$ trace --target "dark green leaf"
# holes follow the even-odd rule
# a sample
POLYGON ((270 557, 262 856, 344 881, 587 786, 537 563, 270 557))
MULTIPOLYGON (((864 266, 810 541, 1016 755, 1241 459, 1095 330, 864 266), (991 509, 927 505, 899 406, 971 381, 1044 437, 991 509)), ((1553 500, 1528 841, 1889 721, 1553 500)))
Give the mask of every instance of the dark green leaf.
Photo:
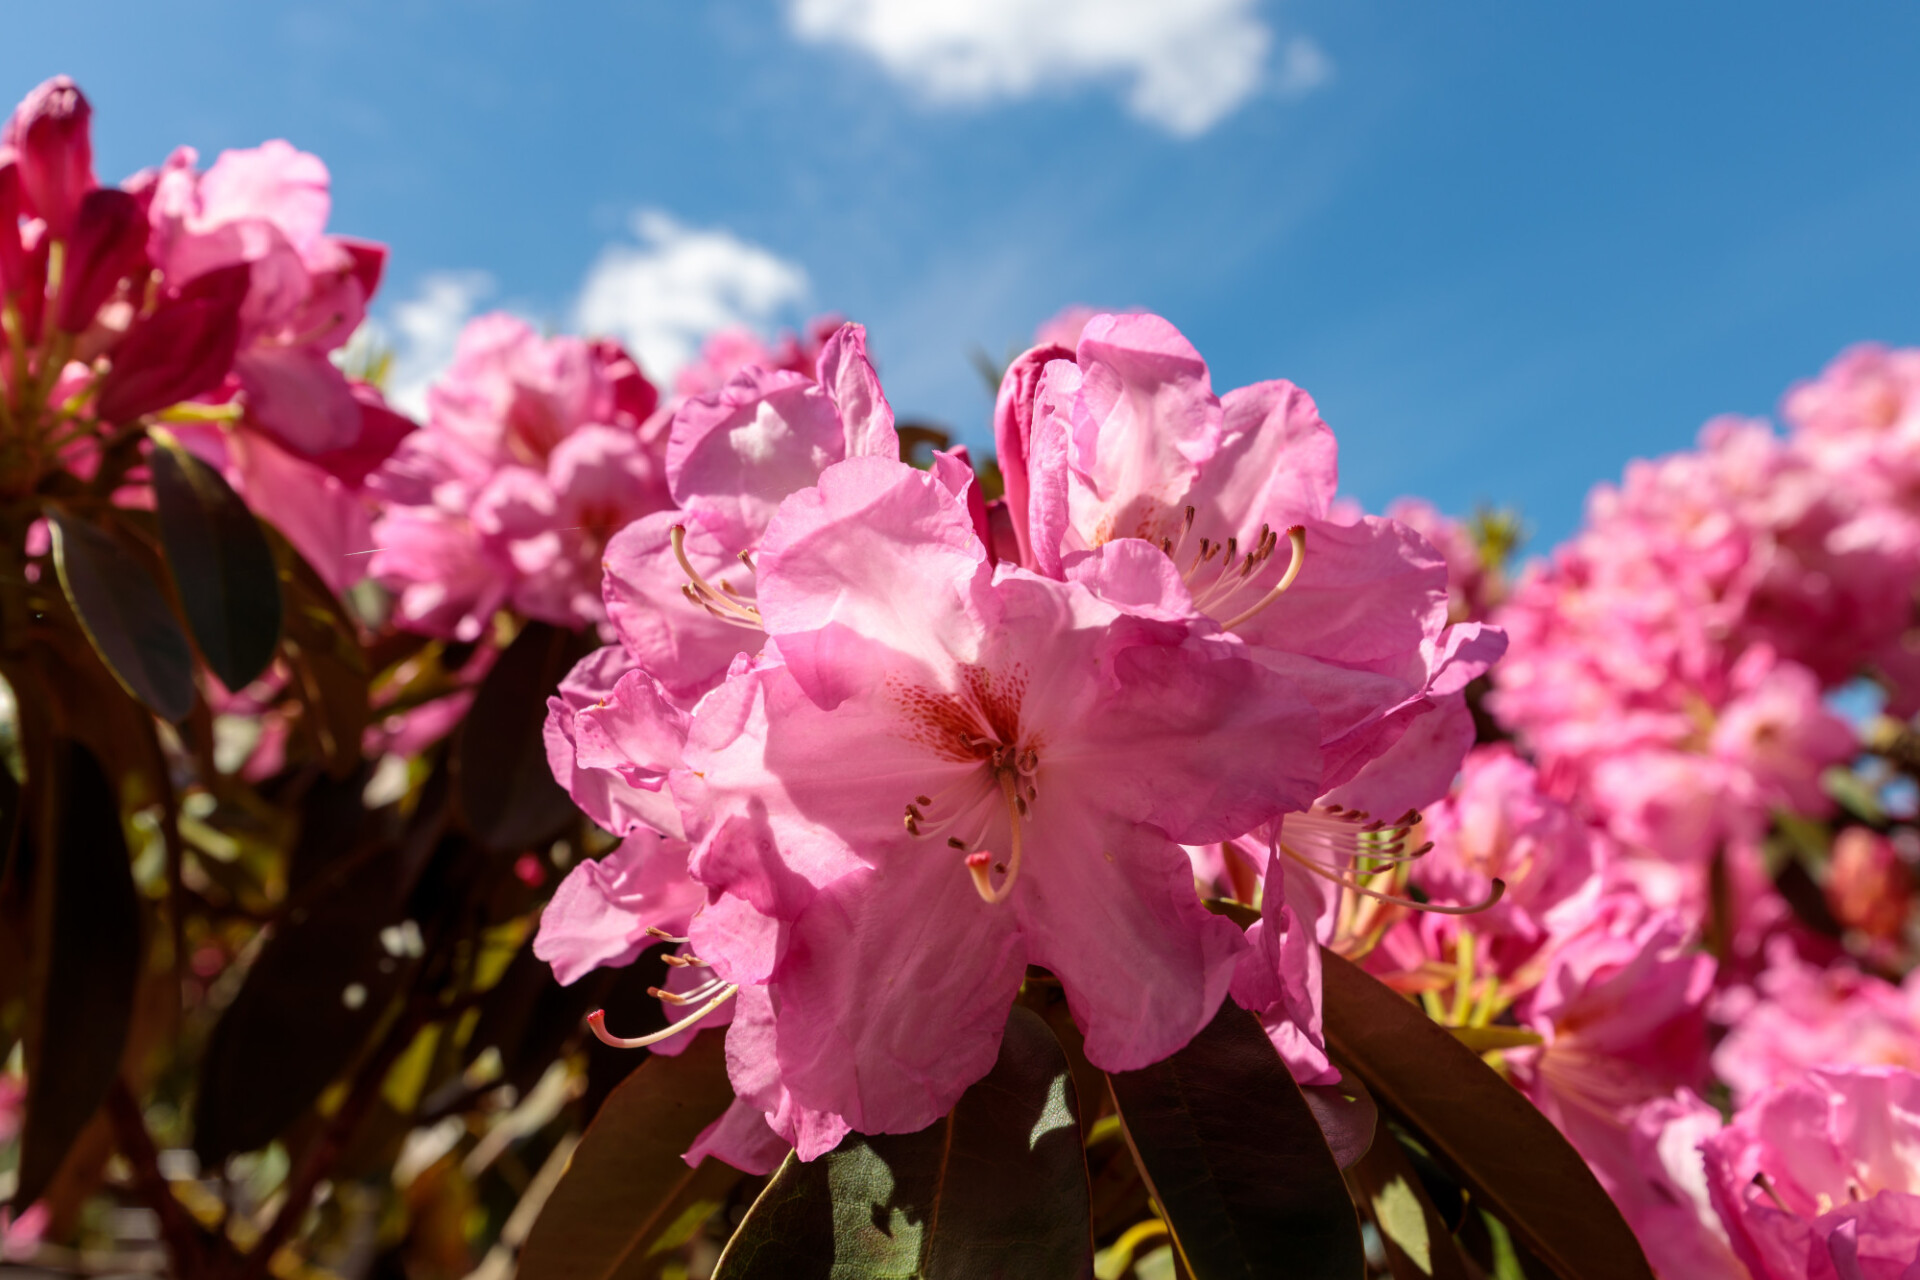
POLYGON ((402 966, 382 942, 381 929, 396 924, 397 859, 376 852, 315 894, 297 900, 274 930, 211 1034, 202 1065, 194 1112, 194 1145, 204 1164, 213 1165, 231 1154, 263 1147, 294 1123, 361 1050, 390 1000, 402 966))
POLYGON ((89 641, 124 688, 162 718, 177 723, 191 711, 196 696, 191 650, 161 588, 129 550, 108 533, 49 504, 45 511, 53 532, 53 553, 62 588, 89 641))
POLYGON ((370 720, 367 662, 356 627, 323 579, 276 531, 268 536, 274 548, 284 602, 284 646, 296 677, 308 727, 331 776, 338 780, 350 776, 360 763, 362 738, 370 720))
POLYGON ((1481 1204, 1504 1219, 1519 1242, 1569 1280, 1650 1280, 1652 1273, 1631 1230, 1577 1152, 1530 1102, 1418 1007, 1339 956, 1326 951, 1323 968, 1325 1027, 1329 1047, 1342 1065, 1356 1071, 1381 1106, 1404 1121, 1442 1162, 1455 1170, 1481 1204))
POLYGON ((726 1176, 710 1168, 718 1163, 710 1159, 691 1169, 680 1157, 699 1134, 725 1111, 734 1096, 725 1071, 722 1033, 704 1032, 680 1056, 653 1055, 611 1094, 582 1138, 569 1167, 533 1227, 519 1260, 520 1280, 641 1280, 658 1274, 672 1256, 674 1229, 699 1212, 726 1176))
POLYGON ((1136 1159, 1168 1221, 1178 1251, 1196 1280, 1230 1277, 1336 1277, 1357 1280, 1364 1275, 1364 1254, 1357 1220, 1339 1168, 1312 1111, 1254 1016, 1227 1000, 1211 1023, 1180 1052, 1145 1069, 1109 1074, 1111 1088, 1136 1159))
POLYGON ((1347 1174, 1355 1199, 1379 1229, 1392 1280, 1467 1280, 1469 1274, 1455 1246, 1448 1225, 1435 1208, 1397 1139, 1383 1131, 1363 1158, 1347 1174))
POLYGON ((240 690, 257 678, 273 658, 280 639, 282 609, 278 572, 266 537, 250 510, 218 472, 185 449, 171 434, 155 428, 149 462, 163 544, 184 611, 207 665, 229 690, 240 690))
POLYGON ((930 1280, 992 1280, 1034 1276, 1035 1280, 1091 1276, 1088 1182, 1071 1073, 1058 1043, 1038 1014, 1014 1007, 994 1070, 968 1090, 951 1114, 927 1129, 909 1135, 850 1135, 833 1151, 805 1164, 790 1156, 753 1206, 723 1254, 714 1280, 831 1277, 836 1280, 922 1276, 930 1280))
POLYGON ((27 1066, 29 1086, 15 1203, 28 1205, 44 1192, 77 1136, 102 1103, 119 1070, 130 1023, 141 960, 141 915, 114 789, 92 754, 77 743, 64 743, 55 777, 57 824, 42 847, 54 852, 37 870, 40 928, 36 932, 36 971, 45 976, 35 997, 27 1066))
POLYGON ((496 854, 516 853, 554 838, 577 818, 572 800, 554 779, 546 757, 543 732, 547 700, 586 648, 577 633, 534 621, 526 625, 483 680, 461 730, 456 750, 456 794, 469 828, 484 846, 496 854))

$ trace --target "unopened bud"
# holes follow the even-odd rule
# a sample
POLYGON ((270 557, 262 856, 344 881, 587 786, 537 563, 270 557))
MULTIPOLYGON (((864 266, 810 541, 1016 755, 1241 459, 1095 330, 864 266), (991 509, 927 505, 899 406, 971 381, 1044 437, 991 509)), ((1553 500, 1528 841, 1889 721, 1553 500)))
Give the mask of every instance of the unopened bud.
POLYGON ((1826 895, 1833 914, 1842 925, 1878 939, 1897 939, 1905 927, 1912 896, 1911 877, 1891 840, 1880 833, 1858 826, 1845 828, 1835 840, 1826 883, 1826 895))
POLYGON ((94 177, 90 133, 90 104, 69 76, 57 76, 39 85, 18 105, 0 140, 17 152, 28 212, 43 219, 54 237, 63 239, 72 233, 83 196, 98 185, 94 177))

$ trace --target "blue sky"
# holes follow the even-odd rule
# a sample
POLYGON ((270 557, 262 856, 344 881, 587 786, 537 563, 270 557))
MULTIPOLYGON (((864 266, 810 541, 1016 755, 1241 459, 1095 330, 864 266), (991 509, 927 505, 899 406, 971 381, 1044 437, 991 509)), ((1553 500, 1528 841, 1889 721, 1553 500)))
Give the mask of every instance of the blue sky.
POLYGON ((1769 413, 1783 389, 1853 341, 1920 342, 1920 9, 1902 4, 1433 5, 1379 0, 1097 0, 717 0, 702 4, 535 4, 520 0, 299 4, 67 2, 15 9, 0 57, 0 90, 15 97, 56 70, 76 75, 93 100, 100 172, 114 178, 190 142, 204 155, 281 135, 325 158, 334 173, 335 229, 387 241, 395 251, 380 314, 421 375, 462 299, 571 325, 598 264, 602 310, 666 351, 712 315, 738 314, 771 326, 829 307, 868 323, 895 407, 985 440, 989 402, 965 355, 972 344, 1000 354, 1065 302, 1149 307, 1174 319, 1210 359, 1218 388, 1285 375, 1311 390, 1342 440, 1345 487, 1369 506, 1416 492, 1458 511, 1483 498, 1520 505, 1545 544, 1573 528, 1585 489, 1635 455, 1681 448, 1714 412, 1769 413))

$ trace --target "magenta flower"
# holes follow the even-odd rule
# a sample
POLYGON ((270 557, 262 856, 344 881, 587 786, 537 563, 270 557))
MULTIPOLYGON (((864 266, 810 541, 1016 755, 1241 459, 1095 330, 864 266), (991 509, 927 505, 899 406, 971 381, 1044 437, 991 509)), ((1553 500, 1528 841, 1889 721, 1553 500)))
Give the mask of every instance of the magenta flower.
POLYGON ((1897 1066, 1920 1071, 1920 977, 1898 986, 1843 963, 1822 967, 1800 958, 1784 937, 1768 945, 1769 964, 1748 987, 1732 988, 1716 1000, 1714 1015, 1731 1027, 1712 1055, 1714 1071, 1731 1089, 1735 1101, 1742 1104, 1773 1088, 1793 1083, 1812 1068, 1824 1066, 1897 1066))
POLYGON ((1713 959, 1699 950, 1692 927, 1678 914, 1651 910, 1635 894, 1617 891, 1594 902, 1586 919, 1559 938, 1547 959, 1542 980, 1516 1007, 1521 1022, 1544 1035, 1543 1046, 1509 1053, 1516 1081, 1567 1136, 1609 1188, 1631 1164, 1628 1136, 1636 1107, 1679 1089, 1703 1087, 1708 1070, 1705 1005, 1716 972, 1713 959))
POLYGON ((1701 1146, 1723 1128, 1721 1114, 1688 1089, 1643 1105, 1634 1112, 1628 1146, 1630 1164, 1614 1171, 1608 1188, 1644 1247, 1657 1275, 1690 1280, 1753 1280, 1733 1253, 1727 1231, 1714 1208, 1701 1146))
POLYGON ((1446 562, 1417 533, 1392 521, 1366 517, 1345 524, 1334 518, 1338 448, 1309 395, 1289 382, 1265 382, 1215 397, 1205 362, 1171 323, 1152 315, 1104 315, 1084 324, 1074 362, 1032 352, 1010 368, 996 411, 996 433, 1013 525, 1029 568, 1062 577, 1081 557, 1117 539, 1138 539, 1160 550, 1199 610, 1248 643, 1257 658, 1310 698, 1320 716, 1324 794, 1340 787, 1498 658, 1506 643, 1499 631, 1473 624, 1448 627, 1446 562))
POLYGON ((697 816, 693 875, 710 888, 710 904, 690 926, 695 949, 730 981, 768 985, 782 1080, 795 1099, 869 1132, 914 1130, 940 1116, 992 1063, 1007 1010, 1029 963, 1044 965, 1062 981, 1094 1062, 1110 1070, 1141 1066, 1176 1050, 1214 1013, 1245 944, 1237 928, 1201 908, 1180 844, 1228 838, 1311 801, 1320 771, 1312 708, 1198 615, 1156 551, 1130 543, 1081 560, 1068 582, 989 565, 964 499, 937 477, 882 459, 850 459, 781 506, 757 553, 758 612, 770 640, 758 665, 734 675, 695 709, 676 792, 697 816))
POLYGON ((827 466, 850 457, 899 455, 893 415, 866 353, 864 328, 844 323, 820 349, 813 379, 792 371, 742 370, 717 393, 688 399, 673 413, 665 464, 674 506, 635 523, 608 544, 603 587, 607 617, 635 661, 676 698, 688 703, 718 682, 737 655, 757 653, 763 637, 752 609, 754 577, 747 567, 774 511, 786 496, 812 485, 827 466), (713 590, 694 590, 689 574, 713 590))
POLYGON ((1899 1068, 1821 1069, 1761 1096, 1743 1107, 1725 1129, 1702 1142, 1710 1193, 1736 1252, 1756 1280, 1874 1280, 1912 1276, 1920 1266, 1920 1163, 1912 1155, 1920 1141, 1920 1076, 1899 1068))
POLYGON ((384 269, 385 248, 325 232, 331 204, 328 170, 318 158, 277 139, 254 149, 223 152, 210 169, 199 173, 191 148, 181 148, 160 170, 136 177, 133 188, 146 199, 151 229, 145 251, 167 280, 181 285, 212 271, 244 263, 251 267, 251 285, 240 313, 241 327, 233 371, 246 401, 247 421, 297 456, 316 460, 332 452, 354 449, 366 432, 361 403, 329 357, 359 325, 384 269))
POLYGON ((370 482, 383 502, 370 572, 396 595, 396 616, 407 628, 462 639, 476 638, 493 612, 504 605, 556 625, 577 627, 602 621, 601 558, 611 537, 636 519, 669 505, 664 462, 664 422, 654 413, 658 395, 630 358, 614 344, 567 337, 543 339, 518 318, 496 313, 476 319, 462 332, 451 369, 429 392, 430 422, 406 440, 370 482))

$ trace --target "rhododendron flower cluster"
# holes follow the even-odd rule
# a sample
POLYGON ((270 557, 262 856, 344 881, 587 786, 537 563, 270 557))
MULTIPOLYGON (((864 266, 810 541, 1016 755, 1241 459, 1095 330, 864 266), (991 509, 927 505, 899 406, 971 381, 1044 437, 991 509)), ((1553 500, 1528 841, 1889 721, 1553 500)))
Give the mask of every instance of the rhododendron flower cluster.
POLYGON ((1318 910, 1313 891, 1273 892, 1250 934, 1202 908, 1185 845, 1257 849, 1256 879, 1291 859, 1339 883, 1375 803, 1400 812, 1441 794, 1471 737, 1460 691, 1500 654, 1500 633, 1479 624, 1449 626, 1445 562, 1413 530, 1380 518, 1335 519, 1335 443, 1306 394, 1282 381, 1215 396, 1204 361, 1164 319, 1096 315, 1076 348, 1037 347, 1009 369, 996 421, 1008 500, 988 505, 963 453, 937 454, 929 472, 896 461, 891 416, 855 325, 825 343, 814 376, 751 368, 673 412, 665 455, 676 509, 641 519, 609 545, 605 599, 622 643, 587 660, 553 701, 547 736, 555 772, 594 819, 619 834, 648 830, 644 870, 582 865, 543 919, 540 950, 570 977, 586 962, 629 958, 649 929, 681 933, 663 862, 680 865, 705 897, 684 925, 687 949, 712 977, 674 1004, 740 997, 728 1054, 739 1097, 809 1160, 847 1132, 913 1132, 943 1114, 993 1063, 1008 1009, 1032 964, 1059 980, 1093 1065, 1122 1071, 1162 1060, 1196 1035, 1230 993, 1259 1014, 1298 1075, 1335 1079, 1317 1039, 1317 957, 1295 912, 1318 910))
POLYGON ((134 462, 132 423, 163 410, 188 445, 222 470, 237 489, 274 511, 277 525, 336 587, 357 576, 347 555, 365 545, 367 517, 359 492, 364 480, 413 425, 385 407, 377 390, 348 380, 329 359, 359 325, 384 270, 385 247, 328 233, 329 177, 323 162, 281 141, 223 153, 203 172, 189 147, 109 188, 93 174, 90 105, 74 83, 61 76, 40 86, 17 107, 0 138, 0 292, 4 292, 8 342, 0 486, 10 496, 31 492, 55 466, 116 483, 134 462))
POLYGON ((599 560, 609 538, 633 520, 666 506, 663 424, 654 417, 659 393, 617 343, 561 336, 542 339, 525 321, 501 313, 470 321, 459 337, 452 365, 429 390, 429 418, 369 481, 381 504, 370 573, 394 594, 396 617, 409 629, 461 640, 478 639, 496 610, 509 605, 521 614, 568 627, 600 621, 599 560))

